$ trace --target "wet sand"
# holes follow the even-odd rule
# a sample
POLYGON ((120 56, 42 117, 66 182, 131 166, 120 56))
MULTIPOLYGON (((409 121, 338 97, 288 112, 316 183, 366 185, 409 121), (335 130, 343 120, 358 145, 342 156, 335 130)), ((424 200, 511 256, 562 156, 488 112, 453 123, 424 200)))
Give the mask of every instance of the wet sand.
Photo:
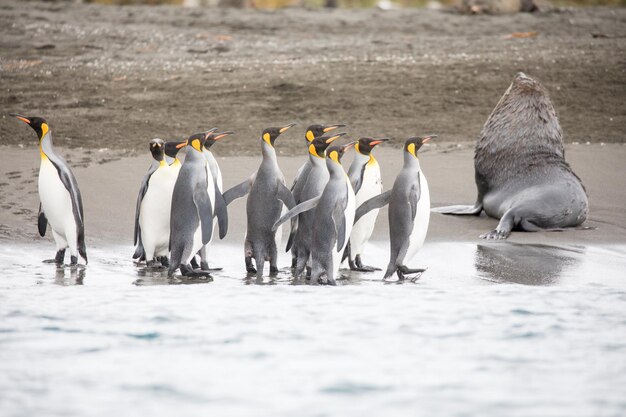
MULTIPOLYGON (((85 209, 87 245, 109 243, 132 245, 136 196, 143 176, 150 165, 151 157, 147 151, 142 155, 129 157, 107 150, 71 150, 59 148, 60 153, 67 156, 74 169, 83 197, 85 209)), ((531 233, 514 232, 508 241, 517 243, 601 245, 626 242, 626 146, 619 144, 567 145, 566 157, 586 187, 590 202, 590 215, 585 225, 597 229, 531 233)), ((52 237, 38 238, 36 220, 38 204, 37 179, 39 156, 35 146, 28 145, 23 148, 0 147, 0 176, 6 179, 0 184, 0 238, 6 242, 40 240, 53 251, 52 237)), ((426 145, 420 157, 424 172, 429 181, 432 206, 460 203, 472 204, 475 200, 475 190, 473 164, 473 150, 470 146, 441 143, 436 145, 426 145)), ((496 227, 498 221, 484 216, 448 216, 432 213, 427 241, 480 242, 479 235, 496 227)), ((218 143, 213 148, 223 173, 225 189, 237 184, 255 172, 261 160, 261 156, 219 157, 223 143, 218 143)), ((390 188, 402 162, 401 149, 386 144, 374 150, 382 168, 384 188, 390 188)), ((241 246, 245 232, 245 197, 229 205, 229 232, 223 243, 241 246)), ((279 163, 289 184, 305 157, 279 156, 279 163)), ((386 208, 379 215, 373 240, 388 241, 386 208)), ((279 154, 286 142, 297 142, 304 148, 300 132, 295 128, 276 141, 279 154)), ((343 164, 348 168, 351 158, 348 153, 343 164)), ((224 141, 238 141, 236 136, 224 141)))

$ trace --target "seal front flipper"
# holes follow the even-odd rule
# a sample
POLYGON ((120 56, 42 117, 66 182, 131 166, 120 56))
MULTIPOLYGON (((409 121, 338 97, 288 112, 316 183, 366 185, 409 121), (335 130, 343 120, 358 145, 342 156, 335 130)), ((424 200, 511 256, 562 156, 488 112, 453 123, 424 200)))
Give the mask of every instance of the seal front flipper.
POLYGON ((483 208, 482 203, 476 202, 473 206, 469 205, 456 205, 433 208, 432 207, 431 211, 443 214, 460 215, 479 215, 483 208))
POLYGON ((221 193, 216 189, 215 199, 216 197, 215 206, 215 211, 214 216, 218 218, 219 236, 221 240, 226 236, 228 228, 228 219, 227 206, 222 193, 221 193))
POLYGON ((321 198, 321 195, 301 203, 286 213, 273 225, 272 230, 274 231, 282 224, 293 217, 299 215, 299 214, 312 209, 316 207, 319 202, 321 198))
POLYGON ((362 204, 357 208, 354 220, 355 225, 359 219, 370 211, 374 209, 382 208, 384 206, 389 203, 392 189, 387 191, 369 199, 362 204))
POLYGON ((222 194, 226 205, 228 206, 231 202, 248 194, 254 182, 256 177, 256 173, 255 173, 247 179, 241 183, 231 188, 222 194))
POLYGON ((42 209, 41 202, 39 207, 38 222, 38 230, 41 237, 44 237, 45 235, 48 222, 44 212, 42 209))
POLYGON ((213 217, 211 207, 210 199, 206 188, 203 184, 198 184, 193 194, 193 200, 198 212, 202 236, 202 243, 205 245, 211 240, 213 223, 212 220, 213 217))
POLYGON ((507 239, 511 233, 516 224, 515 213, 514 215, 513 209, 509 209, 502 217, 496 229, 490 232, 480 235, 480 238, 490 240, 498 240, 507 239))

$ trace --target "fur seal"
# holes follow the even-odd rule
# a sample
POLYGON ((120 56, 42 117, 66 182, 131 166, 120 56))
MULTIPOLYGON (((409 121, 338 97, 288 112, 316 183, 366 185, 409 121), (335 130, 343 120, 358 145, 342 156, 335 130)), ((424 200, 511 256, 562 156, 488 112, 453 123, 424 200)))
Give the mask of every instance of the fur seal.
POLYGON ((546 90, 540 83, 520 72, 515 78, 487 120, 476 143, 475 154, 475 179, 478 191, 477 201, 474 206, 452 206, 436 208, 432 210, 444 214, 479 214, 483 209, 488 216, 501 220, 496 229, 479 237, 489 239, 506 239, 512 230, 535 231, 550 229, 559 229, 578 226, 586 220, 588 213, 588 198, 582 182, 565 160, 562 132, 555 110, 546 90))

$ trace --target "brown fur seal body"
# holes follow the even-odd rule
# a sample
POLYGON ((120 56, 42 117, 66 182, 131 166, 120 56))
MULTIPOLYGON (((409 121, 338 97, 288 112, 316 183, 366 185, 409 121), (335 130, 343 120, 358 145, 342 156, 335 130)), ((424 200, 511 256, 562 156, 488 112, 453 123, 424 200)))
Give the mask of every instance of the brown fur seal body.
POLYGON ((473 206, 453 206, 437 208, 433 210, 445 214, 479 214, 483 209, 488 216, 500 219, 497 229, 480 237, 490 239, 506 239, 512 230, 535 231, 546 229, 557 229, 577 226, 586 220, 588 212, 588 200, 584 186, 565 160, 562 133, 554 108, 545 89, 536 81, 522 73, 518 73, 512 83, 491 114, 484 126, 477 142, 475 152, 475 178, 478 190, 477 203, 473 206))

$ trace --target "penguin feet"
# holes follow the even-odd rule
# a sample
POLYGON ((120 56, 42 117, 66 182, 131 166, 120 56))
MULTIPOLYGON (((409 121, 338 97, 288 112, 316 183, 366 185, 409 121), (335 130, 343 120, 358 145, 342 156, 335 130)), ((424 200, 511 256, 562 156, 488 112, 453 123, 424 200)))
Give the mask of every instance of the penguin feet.
POLYGON ((492 240, 502 240, 506 239, 510 236, 511 230, 495 229, 495 230, 482 234, 479 236, 481 239, 492 240))
POLYGON ((278 267, 274 265, 270 265, 270 276, 275 276, 277 275, 279 271, 278 267))
POLYGON ((211 278, 211 276, 209 272, 196 269, 194 269, 189 265, 182 264, 181 263, 180 268, 181 275, 192 278, 201 278, 199 277, 211 278))
POLYGON ((349 268, 351 271, 362 272, 373 272, 381 269, 373 267, 363 265, 359 266, 354 262, 351 260, 349 260, 349 268))
POLYGON ((380 271, 381 269, 376 267, 368 266, 362 264, 361 256, 360 255, 356 255, 355 260, 356 269, 350 269, 363 272, 369 272, 380 271))
POLYGON ((157 258, 146 262, 146 269, 151 271, 155 271, 164 269, 165 267, 157 258))
POLYGON ((326 273, 323 273, 316 279, 311 278, 311 279, 310 283, 314 285, 318 284, 323 285, 327 285, 336 286, 336 282, 334 278, 330 278, 326 273))
POLYGON ((252 262, 252 258, 248 256, 246 256, 245 259, 246 271, 250 274, 255 274, 257 273, 257 269, 254 266, 252 262))
POLYGON ((398 266, 396 273, 398 277, 399 281, 403 281, 407 278, 406 275, 409 274, 418 274, 410 278, 411 283, 412 282, 416 282, 426 270, 427 269, 421 268, 415 268, 411 269, 404 265, 400 265, 402 266, 398 266))
POLYGON ((62 250, 58 250, 56 254, 54 259, 52 259, 44 260, 43 263, 53 263, 57 265, 58 266, 63 266, 64 262, 65 254, 65 249, 60 249, 62 250))
POLYGON ((200 266, 197 261, 195 255, 191 258, 190 264, 193 269, 200 269, 200 266))
POLYGON ((200 265, 200 269, 203 271, 220 271, 224 268, 218 267, 210 268, 208 262, 204 261, 201 261, 200 265))
POLYGON ((169 261, 167 257, 168 256, 159 256, 155 259, 164 267, 169 267, 169 261))

